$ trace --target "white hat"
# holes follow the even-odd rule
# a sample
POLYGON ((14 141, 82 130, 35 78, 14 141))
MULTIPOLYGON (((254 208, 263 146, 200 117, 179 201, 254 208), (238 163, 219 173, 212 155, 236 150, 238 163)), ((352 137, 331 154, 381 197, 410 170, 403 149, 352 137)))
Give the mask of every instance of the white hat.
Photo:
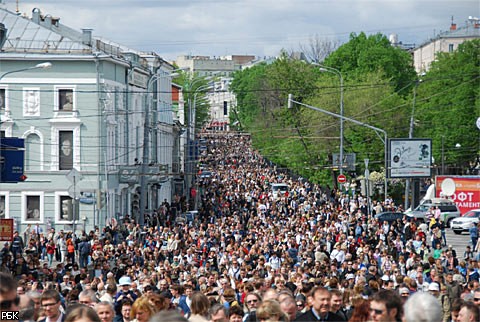
POLYGON ((346 279, 347 280, 354 279, 355 277, 355 275, 351 273, 345 275, 346 279))
POLYGON ((429 285, 428 291, 435 291, 439 292, 440 290, 440 288, 438 284, 439 283, 433 282, 429 285))
POLYGON ((127 285, 131 285, 132 283, 131 278, 127 276, 124 276, 119 279, 119 285, 122 286, 127 285))
POLYGON ((389 276, 385 275, 384 275, 381 277, 382 281, 388 282, 390 280, 389 276))

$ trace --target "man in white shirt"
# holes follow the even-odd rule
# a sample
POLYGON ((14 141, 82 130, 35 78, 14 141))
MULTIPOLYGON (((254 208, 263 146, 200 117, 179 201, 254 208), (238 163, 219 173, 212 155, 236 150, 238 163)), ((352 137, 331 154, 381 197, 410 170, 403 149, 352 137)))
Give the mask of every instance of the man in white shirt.
POLYGON ((345 258, 345 253, 341 248, 341 244, 337 242, 335 245, 335 249, 332 252, 329 259, 334 260, 334 258, 337 262, 339 266, 340 265, 344 262, 345 258))

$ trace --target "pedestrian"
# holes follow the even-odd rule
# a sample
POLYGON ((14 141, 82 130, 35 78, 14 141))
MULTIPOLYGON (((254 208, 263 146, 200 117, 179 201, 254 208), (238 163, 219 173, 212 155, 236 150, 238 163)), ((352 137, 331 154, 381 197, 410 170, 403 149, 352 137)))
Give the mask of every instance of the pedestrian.
POLYGON ((473 248, 476 247, 478 239, 478 228, 476 223, 472 223, 470 229, 469 227, 469 232, 471 240, 472 246, 473 248))

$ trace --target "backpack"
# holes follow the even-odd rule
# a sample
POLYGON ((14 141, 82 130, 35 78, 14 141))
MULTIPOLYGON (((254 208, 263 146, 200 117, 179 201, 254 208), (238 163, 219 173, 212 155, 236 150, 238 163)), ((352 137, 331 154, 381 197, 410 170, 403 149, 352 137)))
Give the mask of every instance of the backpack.
POLYGON ((88 255, 90 253, 90 249, 89 244, 87 241, 85 241, 81 243, 80 248, 80 254, 83 255, 88 255))

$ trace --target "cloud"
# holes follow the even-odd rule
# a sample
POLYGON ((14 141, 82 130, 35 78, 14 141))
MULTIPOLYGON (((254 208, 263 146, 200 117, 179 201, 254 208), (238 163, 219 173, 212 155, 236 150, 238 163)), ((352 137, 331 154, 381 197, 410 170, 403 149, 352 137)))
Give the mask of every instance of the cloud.
MULTIPOLYGON (((333 37, 346 42, 351 32, 382 33, 387 34, 396 33, 403 43, 420 43, 432 37, 435 31, 448 30, 452 15, 459 26, 463 24, 468 16, 480 16, 480 7, 477 0, 278 0, 84 0, 80 1, 66 0, 20 1, 20 10, 30 15, 33 8, 38 7, 45 14, 61 17, 61 23, 76 29, 87 28, 94 28, 94 34, 139 50, 154 51, 167 59, 173 59, 180 54, 218 55, 231 54, 252 54, 260 56, 277 55, 280 49, 298 49, 300 43, 307 43, 311 36, 317 34, 323 37, 333 37)), ((12 0, 7 3, 7 9, 15 11, 15 4, 12 0)))

